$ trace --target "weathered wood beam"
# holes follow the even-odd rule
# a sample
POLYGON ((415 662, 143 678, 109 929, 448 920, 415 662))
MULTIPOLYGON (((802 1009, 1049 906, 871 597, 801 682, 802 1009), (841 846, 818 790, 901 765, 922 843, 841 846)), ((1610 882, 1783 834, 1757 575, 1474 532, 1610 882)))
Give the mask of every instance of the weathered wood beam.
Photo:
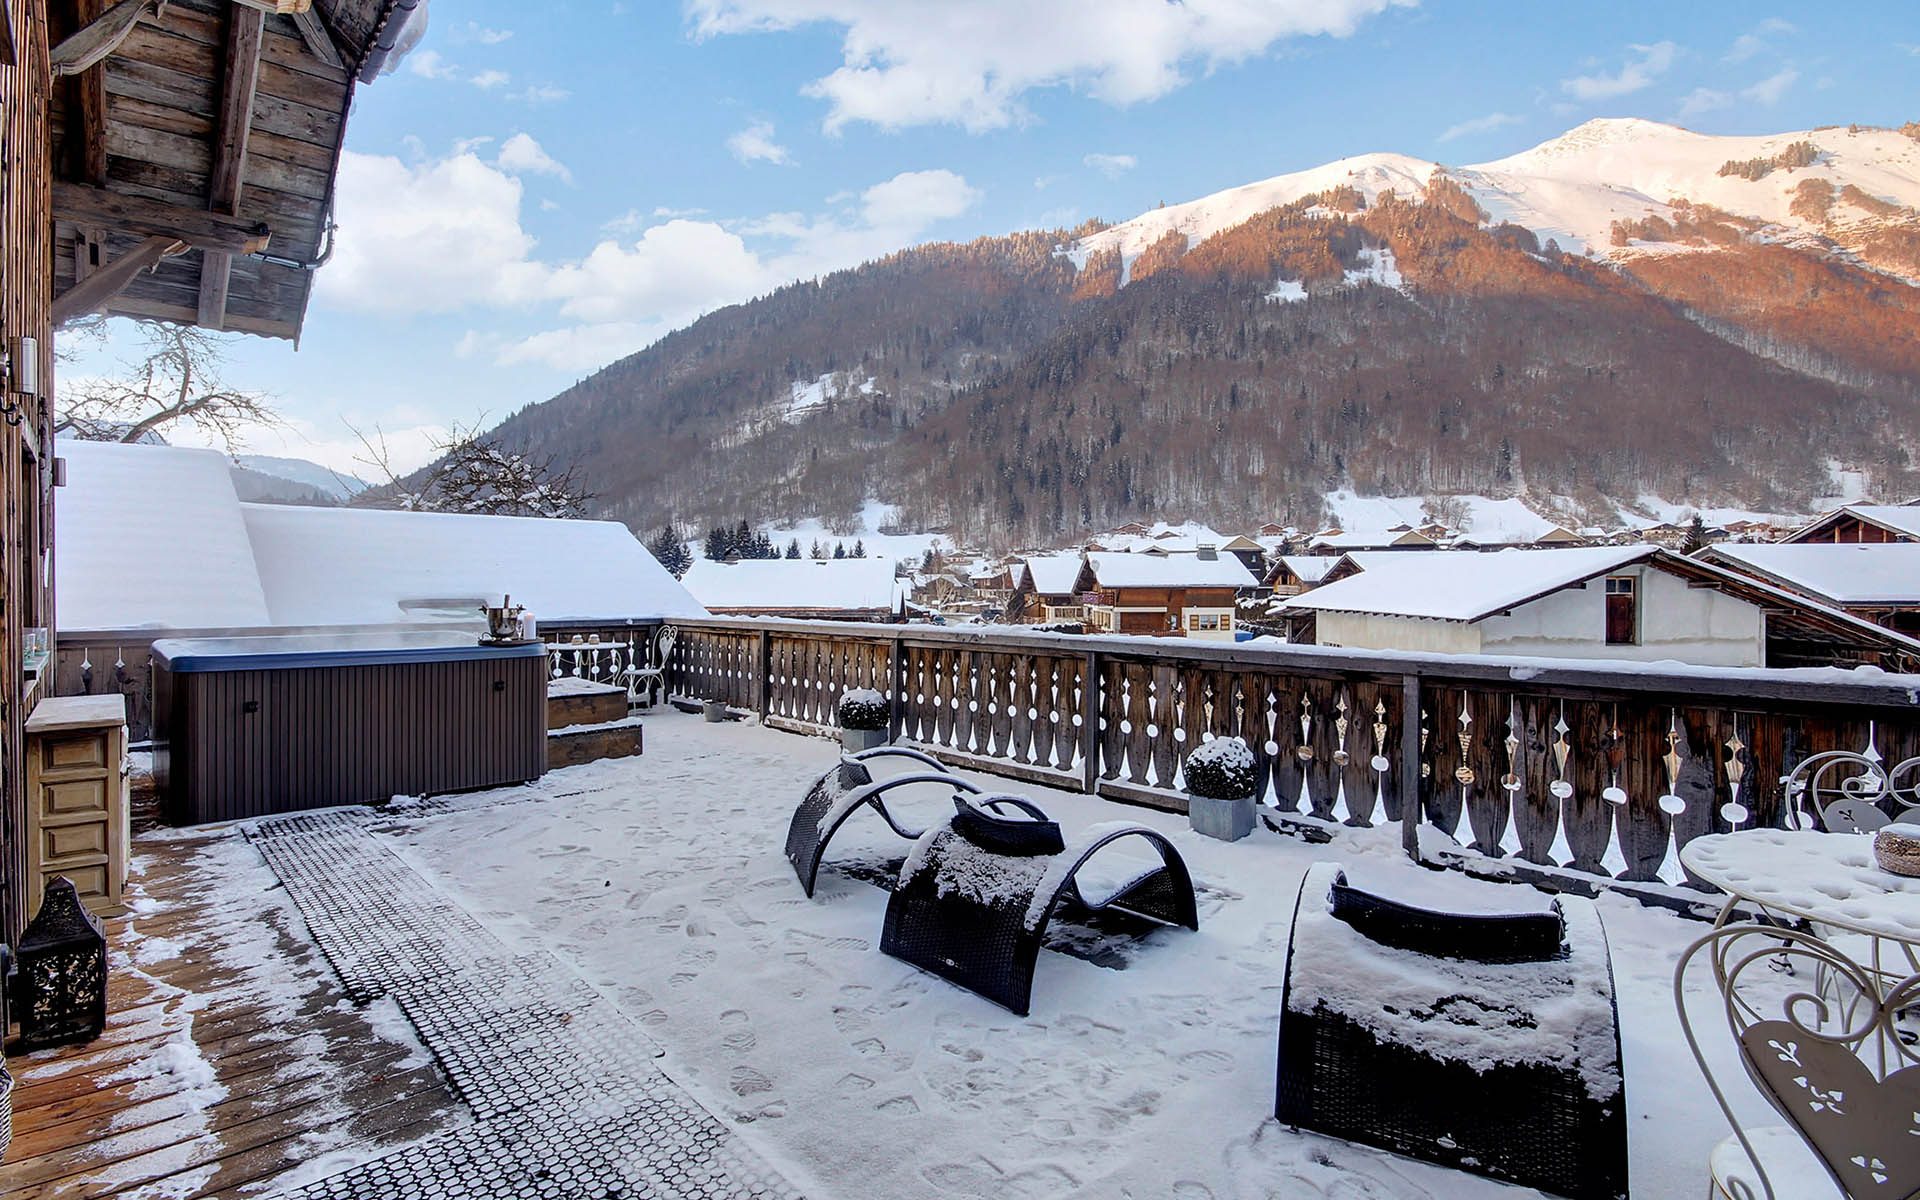
POLYGON ((235 6, 248 8, 263 13, 293 16, 310 11, 312 0, 234 0, 235 6))
POLYGON ((255 254, 269 246, 271 233, 264 223, 62 181, 53 181, 53 215, 56 220, 181 241, 194 248, 216 250, 239 255, 255 254))
MULTIPOLYGON (((218 123, 216 128, 208 207, 217 213, 237 215, 244 178, 253 107, 259 79, 265 14, 257 9, 236 5, 229 12, 218 123)), ((232 259, 229 252, 209 249, 203 255, 198 302, 198 324, 211 329, 223 329, 229 289, 232 259)))
POLYGON ((76 227, 73 246, 75 282, 83 281, 107 260, 102 235, 96 230, 76 227))
POLYGON ((87 278, 54 299, 52 309, 53 323, 58 325, 96 311, 108 303, 140 274, 151 269, 168 255, 182 252, 187 248, 183 242, 168 236, 153 236, 112 262, 98 268, 87 278))
POLYGON ((152 8, 154 0, 121 0, 101 14, 95 5, 85 5, 82 16, 85 24, 54 47, 50 53, 50 69, 56 77, 77 75, 90 69, 115 52, 132 31, 142 15, 152 8))
MULTIPOLYGON (((71 99, 76 115, 77 138, 70 136, 70 172, 74 178, 92 185, 104 185, 107 180, 108 158, 106 142, 106 112, 108 103, 104 68, 96 66, 73 77, 71 99)), ((82 32, 103 18, 105 0, 75 0, 74 18, 82 24, 82 32)))
POLYGON ((305 7, 290 15, 303 40, 315 57, 331 67, 344 68, 345 62, 326 27, 319 12, 305 7))

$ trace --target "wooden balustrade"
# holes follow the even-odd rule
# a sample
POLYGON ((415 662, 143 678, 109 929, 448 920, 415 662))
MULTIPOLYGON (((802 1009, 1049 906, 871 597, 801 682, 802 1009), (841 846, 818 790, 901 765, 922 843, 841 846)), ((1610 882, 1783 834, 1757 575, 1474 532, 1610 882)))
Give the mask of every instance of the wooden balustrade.
MULTIPOLYGON (((1677 848, 1703 833, 1786 822, 1785 777, 1811 753, 1868 748, 1889 765, 1920 754, 1920 679, 1866 673, 1739 671, 1446 658, 1294 647, 942 628, 711 619, 678 622, 668 678, 674 691, 757 711, 768 724, 800 729, 831 727, 842 690, 869 686, 889 698, 895 734, 960 766, 1130 802, 1183 810, 1181 766, 1188 751, 1210 737, 1239 736, 1253 752, 1262 800, 1274 821, 1329 828, 1394 823, 1413 802, 1425 823, 1455 837, 1468 854, 1529 868, 1644 883, 1683 883, 1677 848)), ((1401 824, 1410 847, 1416 825, 1401 824)))

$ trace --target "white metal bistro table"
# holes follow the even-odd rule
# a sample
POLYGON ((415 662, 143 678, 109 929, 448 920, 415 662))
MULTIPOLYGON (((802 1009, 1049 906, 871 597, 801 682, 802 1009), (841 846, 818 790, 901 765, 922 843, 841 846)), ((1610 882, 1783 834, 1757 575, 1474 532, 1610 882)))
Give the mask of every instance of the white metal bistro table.
POLYGON ((1726 924, 1742 901, 1773 916, 1803 919, 1821 928, 1845 931, 1920 949, 1920 880, 1882 871, 1875 862, 1871 835, 1762 829, 1696 837, 1681 850, 1680 861, 1694 876, 1727 892, 1727 902, 1717 924, 1726 924))
POLYGON ((1725 890, 1726 900, 1712 931, 1684 951, 1675 974, 1675 1000, 1691 1051, 1736 1135, 1716 1149, 1710 1164, 1717 1196, 1791 1200, 1824 1192, 1818 1173, 1807 1175, 1797 1155, 1779 1149, 1797 1136, 1846 1195, 1911 1195, 1920 1179, 1920 1097, 1914 1097, 1908 1068, 1920 1060, 1909 1019, 1920 1000, 1920 880, 1885 872, 1875 863, 1872 835, 1763 829, 1698 837, 1681 850, 1681 862, 1696 878, 1725 890), (1746 1076, 1792 1126, 1743 1130, 1692 1030, 1684 984, 1689 962, 1698 956, 1710 960, 1723 1014, 1739 1037, 1746 1076), (1813 968, 1811 992, 1788 982, 1804 966, 1813 968), (1773 923, 1739 923, 1736 913, 1751 907, 1773 923), (1911 1136, 1897 1136, 1911 1110, 1911 1136), (1909 1083, 1887 1088, 1896 1072, 1909 1083))

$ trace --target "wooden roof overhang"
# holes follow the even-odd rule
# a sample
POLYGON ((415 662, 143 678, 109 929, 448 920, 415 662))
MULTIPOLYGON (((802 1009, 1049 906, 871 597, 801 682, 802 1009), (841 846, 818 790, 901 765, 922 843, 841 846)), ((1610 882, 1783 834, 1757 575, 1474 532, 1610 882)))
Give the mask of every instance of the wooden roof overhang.
POLYGON ((356 80, 374 73, 416 0, 54 0, 49 12, 56 77, 51 100, 55 319, 58 324, 97 311, 298 340, 316 268, 329 251, 331 208, 346 118, 356 80))

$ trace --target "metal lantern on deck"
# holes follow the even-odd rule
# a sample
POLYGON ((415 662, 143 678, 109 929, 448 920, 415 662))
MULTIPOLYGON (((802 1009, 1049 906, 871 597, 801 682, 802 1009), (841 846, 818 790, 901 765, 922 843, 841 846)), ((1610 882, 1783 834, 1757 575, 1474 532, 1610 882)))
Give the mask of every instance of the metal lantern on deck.
POLYGON ((64 877, 56 877, 47 884, 42 907, 22 935, 17 949, 16 1002, 23 1049, 30 1050, 91 1041, 101 1033, 105 1024, 107 971, 105 934, 96 918, 79 901, 73 883, 64 877))

